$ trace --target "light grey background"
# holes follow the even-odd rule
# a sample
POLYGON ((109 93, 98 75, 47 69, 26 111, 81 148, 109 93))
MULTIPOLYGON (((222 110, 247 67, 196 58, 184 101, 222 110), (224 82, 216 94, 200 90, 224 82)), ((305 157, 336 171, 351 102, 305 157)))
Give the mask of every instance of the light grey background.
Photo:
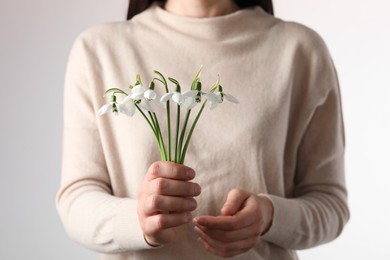
MULTIPOLYGON (((71 0, 0 0, 0 79, 1 89, 0 110, 0 163, 1 167, 0 192, 0 260, 40 259, 44 260, 95 259, 97 255, 67 239, 55 209, 54 200, 60 178, 62 123, 62 91, 65 67, 70 47, 76 36, 86 28, 96 24, 124 19, 127 5, 126 0, 85 0, 81 1, 71 0)), ((390 254, 388 250, 390 227, 388 223, 390 212, 387 200, 390 196, 389 182, 390 132, 390 29, 389 4, 387 0, 360 1, 352 0, 274 0, 278 17, 303 23, 319 32, 328 44, 340 75, 347 137, 347 150, 346 165, 352 218, 341 237, 331 244, 300 252, 301 259, 344 259, 390 259, 390 254)))
POLYGON ((78 260, 96 259, 96 255, 67 238, 55 209, 55 195, 59 185, 61 160, 62 116, 62 100, 64 73, 69 51, 76 36, 87 27, 104 22, 124 19, 126 11, 125 1, 93 0, 4 0, 0 0, 0 81, 1 87, 0 110, 1 121, 0 140, 1 149, 0 162, 1 167, 0 192, 0 260, 78 260))

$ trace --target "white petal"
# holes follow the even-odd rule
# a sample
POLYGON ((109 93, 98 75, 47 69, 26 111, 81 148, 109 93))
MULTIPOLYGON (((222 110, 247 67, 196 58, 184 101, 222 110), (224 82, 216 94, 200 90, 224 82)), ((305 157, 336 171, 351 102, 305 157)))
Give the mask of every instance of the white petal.
POLYGON ((135 106, 134 102, 130 102, 125 104, 127 109, 129 112, 131 116, 133 116, 135 112, 136 107, 135 106))
POLYGON ((165 94, 161 97, 160 102, 167 102, 173 95, 173 93, 167 93, 165 94))
POLYGON ((144 97, 144 93, 142 92, 138 93, 134 93, 130 95, 130 98, 134 100, 138 100, 143 98, 144 97))
POLYGON ((181 93, 175 92, 172 97, 172 100, 177 103, 177 104, 182 105, 184 101, 184 97, 180 94, 181 93))
POLYGON ((145 91, 144 96, 145 98, 153 100, 157 98, 157 95, 155 91, 150 89, 149 89, 145 91))
POLYGON ((194 90, 190 90, 185 92, 182 94, 184 97, 196 97, 196 95, 197 95, 199 91, 194 90))
POLYGON ((132 116, 134 115, 135 109, 134 111, 135 106, 129 106, 127 105, 132 103, 128 103, 126 104, 119 104, 117 105, 119 112, 126 115, 131 117, 132 116), (131 109, 132 108, 134 109, 131 109))
POLYGON ((216 95, 218 94, 212 93, 205 93, 204 95, 207 100, 211 102, 220 102, 219 99, 220 101, 220 97, 216 95))
POLYGON ((218 105, 220 103, 216 102, 211 102, 209 107, 211 111, 212 110, 215 109, 218 105))
POLYGON ((149 103, 150 107, 151 105, 152 111, 156 111, 157 110, 163 106, 163 103, 160 102, 155 99, 152 100, 149 101, 149 103))
POLYGON ((222 96, 222 93, 221 92, 217 92, 216 94, 215 92, 215 96, 220 104, 221 103, 223 102, 222 96))
MULTIPOLYGON (((124 107, 124 108, 130 111, 135 111, 135 106, 134 101, 130 99, 129 102, 124 102, 124 101, 121 103, 117 105, 125 106, 124 107)), ((134 112, 133 113, 134 115, 134 112)))
POLYGON ((239 104, 239 103, 238 99, 231 95, 227 93, 223 93, 224 97, 226 97, 227 100, 233 103, 239 104))
POLYGON ((130 102, 133 103, 133 100, 130 96, 129 94, 128 97, 127 95, 125 99, 122 99, 124 100, 120 103, 123 104, 130 102))
POLYGON ((150 105, 149 101, 145 100, 142 100, 140 104, 138 105, 145 110, 149 111, 150 112, 154 112, 154 110, 152 106, 150 105))
POLYGON ((146 89, 144 86, 140 85, 136 85, 133 89, 132 87, 132 93, 144 93, 146 89))
POLYGON ((105 114, 112 109, 113 105, 110 103, 108 104, 106 104, 101 107, 98 111, 98 115, 100 116, 105 114))
POLYGON ((193 108, 197 103, 195 102, 195 98, 191 97, 188 97, 188 99, 187 97, 183 103, 183 108, 187 111, 193 108))

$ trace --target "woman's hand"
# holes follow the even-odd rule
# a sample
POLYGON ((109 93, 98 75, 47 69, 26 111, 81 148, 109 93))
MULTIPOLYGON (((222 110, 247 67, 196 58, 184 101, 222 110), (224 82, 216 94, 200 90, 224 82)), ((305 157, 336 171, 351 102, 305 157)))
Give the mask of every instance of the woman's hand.
POLYGON ((185 166, 169 162, 157 162, 152 164, 148 170, 138 194, 138 215, 145 238, 146 242, 153 246, 163 245, 172 241, 175 235, 175 227, 188 223, 192 220, 191 211, 195 210, 197 206, 196 200, 192 197, 200 195, 201 189, 198 184, 189 182, 195 177, 195 173, 193 169, 185 166))
POLYGON ((210 252, 219 256, 226 257, 231 257, 245 252, 251 249, 258 241, 259 237, 269 229, 272 223, 273 213, 273 205, 269 198, 264 195, 255 195, 242 190, 235 189, 229 192, 227 199, 221 211, 221 215, 216 217, 212 216, 201 216, 194 219, 195 231, 199 236, 198 241, 210 252))

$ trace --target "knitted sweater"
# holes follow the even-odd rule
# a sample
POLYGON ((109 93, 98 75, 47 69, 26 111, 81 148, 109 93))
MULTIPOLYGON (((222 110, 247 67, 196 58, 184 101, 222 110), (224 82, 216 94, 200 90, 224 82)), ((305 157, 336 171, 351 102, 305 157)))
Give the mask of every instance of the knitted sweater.
MULTIPOLYGON (((70 55, 65 82, 62 182, 57 197, 57 208, 68 235, 86 247, 101 253, 101 259, 220 259, 206 251, 197 241, 192 224, 181 226, 175 241, 160 248, 151 248, 144 240, 137 214, 137 192, 150 165, 159 159, 158 147, 149 126, 139 112, 131 118, 124 115, 116 117, 112 115, 98 116, 96 110, 109 101, 102 95, 108 87, 125 87, 134 82, 136 74, 141 74, 144 81, 151 81, 154 69, 175 78, 184 86, 189 86, 199 67, 203 65, 201 80, 205 89, 216 81, 218 73, 225 91, 239 98, 240 104, 223 103, 214 110, 205 110, 193 135, 186 158, 186 164, 196 170, 195 182, 201 185, 203 193, 197 198, 198 206, 193 215, 218 215, 229 191, 236 187, 256 194, 267 193, 275 207, 272 226, 254 248, 235 258, 240 259, 297 259, 295 250, 308 248, 331 241, 340 234, 349 217, 344 176, 344 129, 337 76, 331 59, 323 40, 313 31, 299 24, 283 21, 267 14, 259 7, 243 9, 224 16, 208 18, 193 18, 174 15, 155 4, 129 21, 102 25, 86 30, 76 39, 70 55)), ((164 113, 159 117, 164 126, 164 113)))

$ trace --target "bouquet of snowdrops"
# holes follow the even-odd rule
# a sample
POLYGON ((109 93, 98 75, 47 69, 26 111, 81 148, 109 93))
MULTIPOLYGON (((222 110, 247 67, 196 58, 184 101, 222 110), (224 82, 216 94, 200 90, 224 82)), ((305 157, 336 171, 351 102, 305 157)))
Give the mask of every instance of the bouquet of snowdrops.
POLYGON ((219 80, 212 86, 208 92, 203 92, 200 78, 201 68, 193 80, 190 89, 182 93, 182 90, 179 82, 173 78, 168 77, 169 81, 174 84, 174 91, 169 91, 168 82, 162 73, 154 70, 155 76, 146 89, 142 82, 140 75, 137 75, 135 84, 129 86, 130 92, 128 93, 118 88, 110 88, 104 93, 111 96, 110 102, 99 109, 98 114, 102 115, 112 111, 115 115, 121 113, 131 117, 135 114, 136 110, 143 116, 153 132, 157 141, 162 160, 183 164, 191 137, 194 131, 196 125, 207 103, 208 103, 211 110, 215 108, 225 100, 238 104, 238 100, 233 96, 224 92, 219 80), (161 127, 155 112, 162 104, 165 106, 167 118, 167 137, 162 136, 161 127), (171 105, 176 105, 176 115, 173 152, 172 150, 171 125, 171 105), (201 106, 188 132, 187 126, 191 115, 191 111, 199 104, 201 106), (155 82, 161 83, 165 89, 165 94, 160 97, 155 90, 155 82), (121 102, 117 102, 117 95, 125 95, 121 102), (181 122, 181 109, 185 112, 184 122, 181 122))

